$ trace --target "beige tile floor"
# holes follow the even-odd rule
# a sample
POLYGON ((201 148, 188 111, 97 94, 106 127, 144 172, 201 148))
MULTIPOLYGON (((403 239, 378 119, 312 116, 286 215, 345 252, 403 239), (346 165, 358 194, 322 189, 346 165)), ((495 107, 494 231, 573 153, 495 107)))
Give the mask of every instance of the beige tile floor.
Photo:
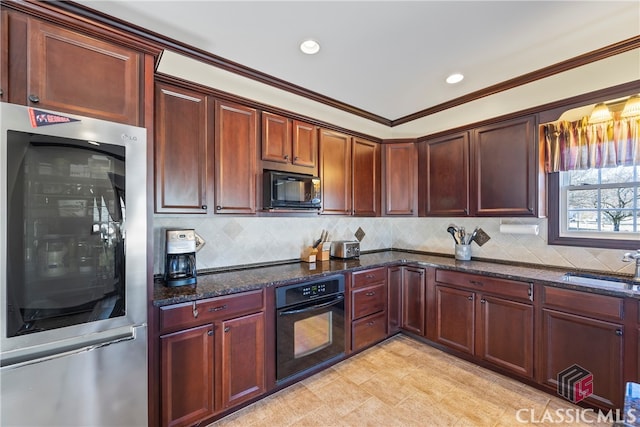
POLYGON ((301 426, 352 426, 356 427, 431 426, 465 426, 574 425, 596 426, 612 424, 601 422, 571 403, 445 353, 405 336, 397 335, 380 344, 211 424, 211 426, 267 426, 272 427, 301 426), (570 422, 581 415, 581 422, 570 422))

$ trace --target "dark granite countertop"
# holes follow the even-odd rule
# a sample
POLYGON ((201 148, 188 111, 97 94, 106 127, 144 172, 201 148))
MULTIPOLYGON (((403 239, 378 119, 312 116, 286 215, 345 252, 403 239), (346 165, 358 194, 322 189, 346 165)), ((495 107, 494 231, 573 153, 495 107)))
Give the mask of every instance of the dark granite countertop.
MULTIPOLYGON (((395 263, 414 264, 480 274, 507 279, 531 281, 553 286, 621 297, 627 296, 640 299, 640 286, 615 287, 570 283, 563 280, 563 275, 573 270, 532 265, 514 264, 484 260, 458 261, 452 257, 397 250, 390 250, 363 254, 358 259, 325 261, 313 263, 295 262, 199 274, 196 286, 166 287, 160 279, 155 282, 153 304, 158 307, 279 285, 289 283, 300 282, 327 275, 384 266, 395 263)), ((615 276, 624 279, 631 279, 631 276, 615 276)))

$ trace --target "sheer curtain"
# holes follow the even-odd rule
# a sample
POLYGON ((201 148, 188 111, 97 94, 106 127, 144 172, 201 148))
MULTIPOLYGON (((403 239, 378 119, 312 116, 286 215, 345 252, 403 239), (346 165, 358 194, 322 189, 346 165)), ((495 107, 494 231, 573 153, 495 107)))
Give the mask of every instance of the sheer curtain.
POLYGON ((545 141, 545 169, 547 173, 562 171, 622 166, 640 165, 640 117, 622 118, 617 113, 612 120, 595 124, 588 124, 588 116, 573 122, 564 121, 548 124, 543 126, 545 141))

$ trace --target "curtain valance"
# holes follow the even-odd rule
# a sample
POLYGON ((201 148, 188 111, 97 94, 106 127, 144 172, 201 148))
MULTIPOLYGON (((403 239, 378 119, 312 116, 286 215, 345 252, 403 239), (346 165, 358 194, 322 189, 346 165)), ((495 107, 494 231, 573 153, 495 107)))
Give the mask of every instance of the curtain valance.
POLYGON ((545 145, 545 169, 547 173, 562 171, 621 166, 640 165, 640 117, 622 118, 614 116, 613 120, 595 124, 588 124, 588 116, 573 122, 561 121, 543 126, 545 145))

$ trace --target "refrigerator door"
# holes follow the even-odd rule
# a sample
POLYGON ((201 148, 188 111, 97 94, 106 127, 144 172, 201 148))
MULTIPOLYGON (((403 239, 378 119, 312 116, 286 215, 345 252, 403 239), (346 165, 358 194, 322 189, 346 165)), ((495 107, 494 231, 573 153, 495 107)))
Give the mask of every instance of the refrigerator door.
POLYGON ((147 333, 146 326, 133 328, 133 338, 63 354, 35 363, 16 364, 1 368, 2 378, 0 385, 2 404, 0 411, 0 425, 5 426, 147 426, 147 333))

